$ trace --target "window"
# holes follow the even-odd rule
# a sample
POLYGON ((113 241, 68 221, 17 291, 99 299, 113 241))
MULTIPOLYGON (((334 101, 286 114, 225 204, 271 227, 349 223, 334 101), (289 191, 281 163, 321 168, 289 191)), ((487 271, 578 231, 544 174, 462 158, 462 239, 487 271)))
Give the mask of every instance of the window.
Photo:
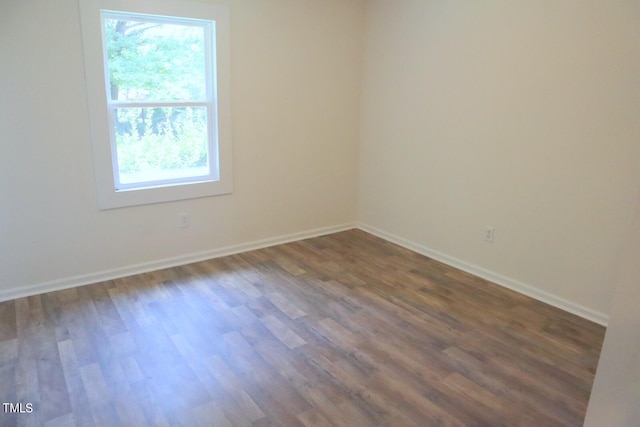
POLYGON ((229 19, 227 6, 192 3, 183 1, 146 3, 117 0, 81 0, 82 23, 92 147, 99 207, 103 209, 231 193, 229 81, 229 19))
POLYGON ((214 121, 215 112, 213 98, 214 86, 209 78, 215 65, 211 40, 215 40, 212 21, 193 20, 101 11, 107 99, 115 190, 123 190, 177 183, 217 179, 217 166, 214 121))

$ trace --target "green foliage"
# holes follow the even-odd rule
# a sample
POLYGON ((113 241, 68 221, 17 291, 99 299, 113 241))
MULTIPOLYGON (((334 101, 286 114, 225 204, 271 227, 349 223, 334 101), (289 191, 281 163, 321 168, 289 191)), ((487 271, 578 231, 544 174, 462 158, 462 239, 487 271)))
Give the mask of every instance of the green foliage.
POLYGON ((206 166, 207 162, 207 128, 204 116, 204 109, 188 108, 154 108, 145 110, 163 110, 162 114, 165 118, 159 125, 157 132, 152 132, 153 121, 149 120, 140 124, 141 108, 118 109, 118 116, 120 121, 131 124, 132 132, 123 132, 117 133, 117 152, 119 169, 121 173, 130 173, 153 170, 179 169, 206 166))
POLYGON ((204 31, 202 27, 181 25, 157 24, 127 20, 105 19, 105 28, 109 74, 112 99, 123 100, 201 100, 205 93, 204 31))

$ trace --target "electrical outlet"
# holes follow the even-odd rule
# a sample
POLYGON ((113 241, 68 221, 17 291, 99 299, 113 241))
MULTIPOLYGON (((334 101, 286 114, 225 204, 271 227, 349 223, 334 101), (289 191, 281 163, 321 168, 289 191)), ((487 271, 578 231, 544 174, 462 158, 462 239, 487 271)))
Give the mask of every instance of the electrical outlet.
POLYGON ((484 229, 484 241, 486 242, 493 243, 494 239, 494 227, 490 226, 485 226, 484 229))
POLYGON ((179 216, 178 220, 178 224, 180 228, 189 228, 190 226, 190 214, 188 213, 180 213, 179 216))

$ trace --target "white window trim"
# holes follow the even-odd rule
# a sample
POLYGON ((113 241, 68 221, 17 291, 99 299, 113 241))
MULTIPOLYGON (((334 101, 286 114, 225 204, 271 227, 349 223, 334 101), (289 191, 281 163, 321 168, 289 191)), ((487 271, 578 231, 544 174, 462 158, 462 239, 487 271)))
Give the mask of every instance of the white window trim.
POLYGON ((98 204, 99 209, 107 209, 227 194, 232 193, 231 129, 230 85, 230 29, 228 5, 196 3, 182 0, 79 0, 82 26, 86 86, 92 149, 98 204), (105 60, 103 56, 101 10, 111 10, 132 13, 148 14, 215 21, 216 41, 216 68, 214 72, 217 90, 217 121, 214 125, 217 132, 218 180, 187 183, 177 183, 163 186, 121 190, 116 190, 115 186, 110 137, 110 129, 105 86, 105 60))

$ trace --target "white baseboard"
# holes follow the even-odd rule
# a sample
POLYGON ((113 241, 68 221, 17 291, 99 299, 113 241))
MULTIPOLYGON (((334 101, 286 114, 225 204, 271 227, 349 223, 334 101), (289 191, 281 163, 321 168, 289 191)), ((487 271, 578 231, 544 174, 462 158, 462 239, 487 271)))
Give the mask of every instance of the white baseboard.
POLYGON ((339 225, 319 228, 240 244, 143 263, 82 275, 68 277, 36 284, 0 290, 0 302, 28 296, 86 285, 133 275, 225 256, 304 239, 320 236, 357 228, 441 262, 536 299, 604 326, 608 324, 608 315, 580 305, 518 281, 490 271, 369 225, 361 223, 349 223, 339 225))
POLYGON ((177 266, 249 251, 290 242, 334 233, 356 228, 356 223, 348 223, 339 225, 319 228, 230 246, 153 261, 116 268, 83 275, 78 275, 36 284, 0 290, 0 302, 39 294, 81 286, 143 273, 177 266))
POLYGON ((579 316, 604 326, 607 326, 609 315, 575 303, 537 288, 493 272, 414 242, 377 228, 363 223, 359 223, 358 228, 364 231, 416 252, 494 283, 531 297, 535 299, 579 316))

